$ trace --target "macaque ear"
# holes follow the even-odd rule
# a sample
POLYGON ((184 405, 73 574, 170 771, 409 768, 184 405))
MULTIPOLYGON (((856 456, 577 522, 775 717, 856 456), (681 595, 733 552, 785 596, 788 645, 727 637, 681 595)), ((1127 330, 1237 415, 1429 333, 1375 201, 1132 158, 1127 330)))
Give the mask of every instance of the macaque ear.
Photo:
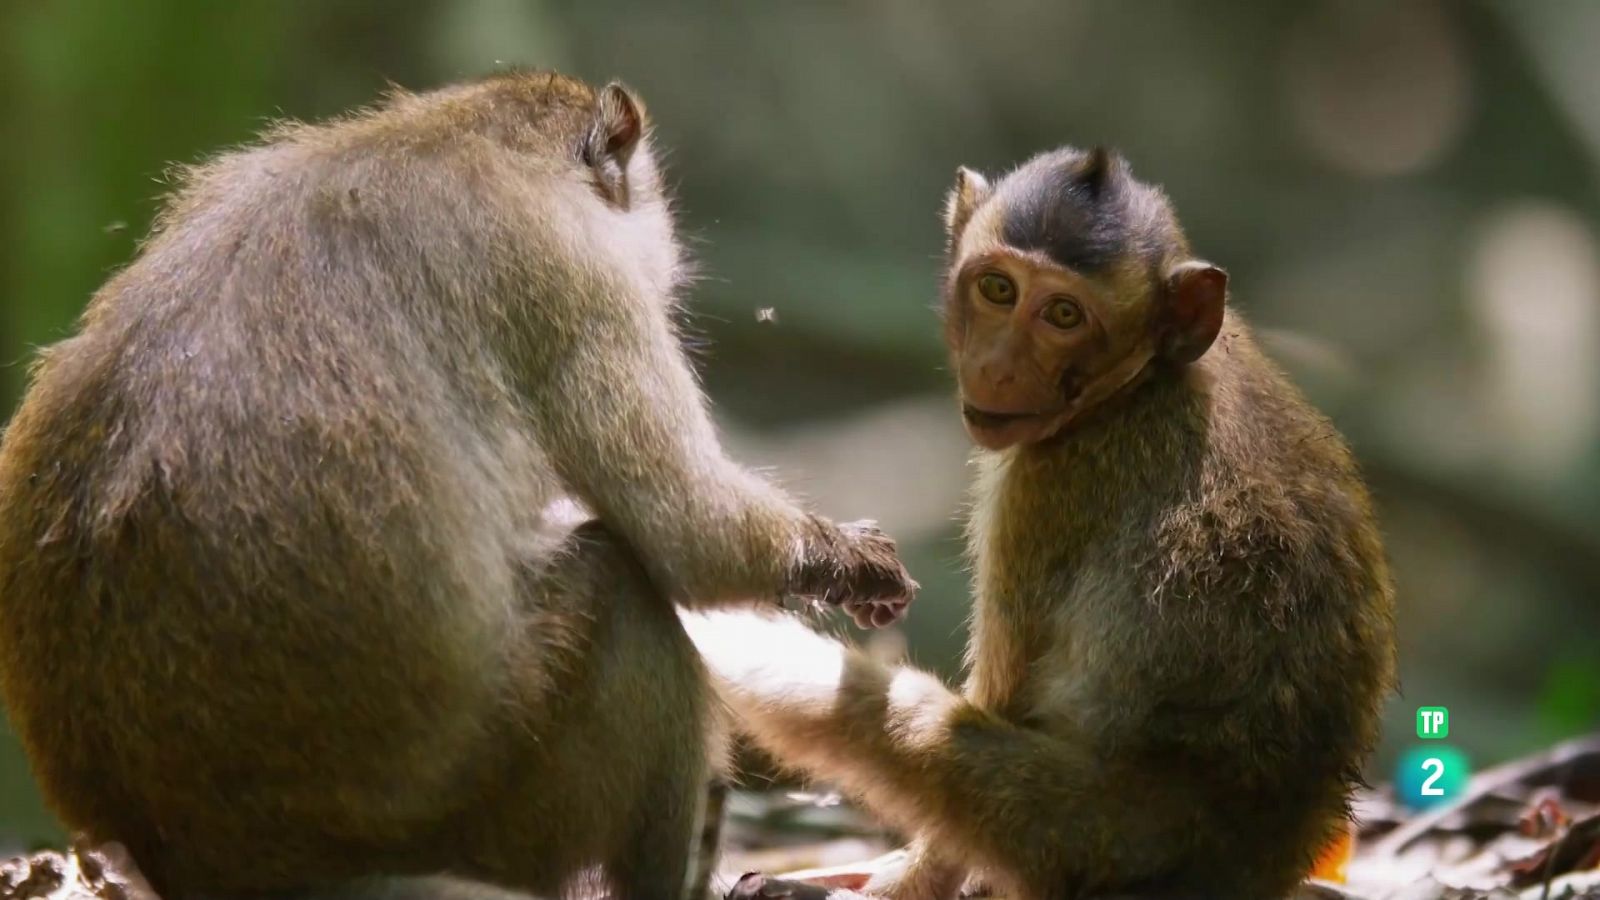
POLYGON ((966 167, 961 167, 957 170, 955 183, 947 195, 944 217, 949 247, 955 246, 973 213, 991 193, 990 183, 980 174, 966 167))
POLYGON ((612 81, 598 95, 595 116, 583 147, 583 160, 595 173, 599 190, 612 202, 625 206, 627 202, 626 171, 629 159, 642 137, 644 128, 643 117, 637 99, 621 84, 612 81))
POLYGON ((1175 364, 1184 365, 1198 360, 1210 347, 1221 330, 1226 295, 1227 275, 1224 270, 1201 260, 1188 260, 1174 266, 1168 271, 1160 317, 1160 335, 1158 351, 1160 356, 1175 364))

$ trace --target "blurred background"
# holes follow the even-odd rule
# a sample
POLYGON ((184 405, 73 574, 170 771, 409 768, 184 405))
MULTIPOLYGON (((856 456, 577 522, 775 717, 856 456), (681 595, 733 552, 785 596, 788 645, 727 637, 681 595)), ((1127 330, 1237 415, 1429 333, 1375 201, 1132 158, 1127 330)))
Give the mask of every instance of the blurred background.
MULTIPOLYGON (((161 195, 164 168, 248 139, 271 117, 319 118, 371 100, 391 82, 417 90, 515 63, 560 68, 596 81, 619 76, 643 94, 655 119, 703 278, 691 296, 703 374, 736 456, 767 467, 835 518, 875 517, 900 539, 925 591, 903 633, 916 661, 956 676, 968 602, 957 529, 968 450, 953 403, 934 314, 942 196, 958 163, 995 173, 1058 143, 1117 145, 1142 177, 1167 186, 1199 252, 1230 270, 1235 302, 1257 325, 1267 346, 1356 445, 1378 499, 1400 588, 1403 682, 1371 780, 1387 780, 1394 758, 1415 741, 1415 707, 1448 706, 1451 738, 1479 767, 1600 725, 1600 52, 1600 3, 1588 2, 1004 2, 881 0, 822 4, 542 2, 535 0, 36 0, 0 7, 0 411, 14 407, 35 348, 64 337, 95 287, 132 256, 161 195)), ((9 849, 58 838, 11 737, 0 735, 0 844, 9 849)))

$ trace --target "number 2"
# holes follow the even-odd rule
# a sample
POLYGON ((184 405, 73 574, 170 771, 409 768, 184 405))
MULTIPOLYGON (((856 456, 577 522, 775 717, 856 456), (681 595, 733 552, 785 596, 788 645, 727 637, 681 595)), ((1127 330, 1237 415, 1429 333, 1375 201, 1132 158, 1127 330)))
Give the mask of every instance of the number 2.
POLYGON ((1445 792, 1442 788, 1434 787, 1434 783, 1443 776, 1445 769, 1444 763, 1438 758, 1428 758, 1420 764, 1424 770, 1432 770, 1432 775, 1423 782, 1420 789, 1420 796, 1443 796, 1445 792))

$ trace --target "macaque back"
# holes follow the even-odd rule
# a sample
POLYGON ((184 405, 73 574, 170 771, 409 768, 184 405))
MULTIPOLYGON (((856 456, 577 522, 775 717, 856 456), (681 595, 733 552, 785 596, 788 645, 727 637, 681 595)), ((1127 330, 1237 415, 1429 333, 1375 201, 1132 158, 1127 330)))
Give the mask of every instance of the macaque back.
POLYGON ((551 73, 513 73, 422 95, 396 94, 380 106, 322 126, 289 125, 187 173, 138 258, 97 293, 77 335, 45 351, 0 453, 0 690, 49 800, 71 828, 126 842, 159 891, 177 895, 313 888, 365 877, 446 871, 530 891, 554 891, 575 872, 599 864, 624 895, 677 897, 708 763, 704 674, 673 613, 673 603, 748 602, 815 585, 868 619, 898 614, 913 589, 885 536, 816 518, 724 457, 668 316, 682 267, 638 100, 615 84, 602 90, 551 73))

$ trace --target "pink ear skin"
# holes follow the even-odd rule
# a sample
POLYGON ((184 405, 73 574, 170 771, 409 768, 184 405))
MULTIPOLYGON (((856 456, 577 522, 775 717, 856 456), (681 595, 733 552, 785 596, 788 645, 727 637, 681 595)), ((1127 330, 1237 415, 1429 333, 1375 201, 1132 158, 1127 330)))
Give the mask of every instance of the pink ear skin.
POLYGON ((596 185, 601 194, 612 203, 624 207, 628 206, 627 164, 643 133, 643 118, 637 102, 627 90, 618 83, 611 83, 602 90, 598 98, 595 119, 584 147, 584 161, 594 172, 596 185))
POLYGON ((1173 364, 1186 365, 1199 359, 1212 345, 1221 329, 1226 295, 1227 275, 1224 270, 1203 261, 1189 260, 1175 266, 1168 272, 1160 351, 1160 355, 1173 364))
POLYGON ((642 116, 632 95, 620 84, 614 82, 603 88, 599 101, 598 125, 603 139, 603 152, 625 164, 643 132, 642 116))
POLYGON ((955 184, 947 194, 944 215, 948 248, 952 249, 958 244, 962 233, 975 210, 988 196, 991 190, 989 183, 980 173, 963 166, 957 169, 955 184))

